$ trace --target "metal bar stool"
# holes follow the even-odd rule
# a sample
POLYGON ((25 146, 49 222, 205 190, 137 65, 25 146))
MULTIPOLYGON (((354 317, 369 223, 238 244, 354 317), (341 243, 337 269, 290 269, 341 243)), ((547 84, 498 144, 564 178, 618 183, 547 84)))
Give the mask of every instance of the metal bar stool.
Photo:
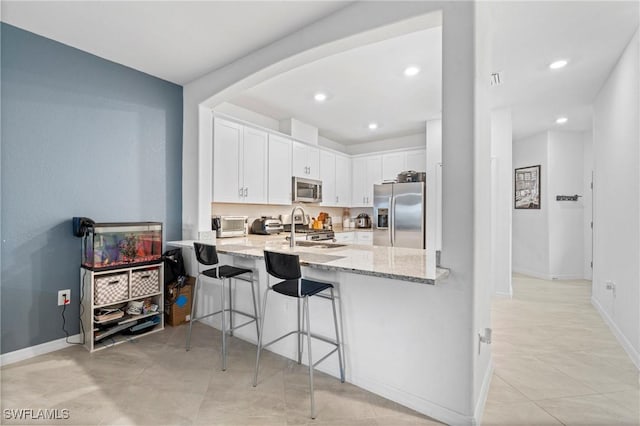
POLYGON ((194 292, 192 300, 192 308, 186 344, 186 350, 189 351, 191 338, 192 328, 194 321, 200 320, 214 315, 221 314, 222 348, 222 370, 226 371, 226 334, 228 333, 232 336, 234 330, 255 322, 256 326, 257 337, 259 338, 261 329, 259 328, 256 297, 252 269, 242 268, 226 265, 219 265, 219 261, 216 248, 215 246, 194 242, 194 247, 196 256, 198 263, 207 266, 215 265, 216 267, 199 272, 194 288, 194 292), (197 289, 199 285, 201 275, 220 280, 222 284, 221 310, 197 317, 196 314, 197 289), (231 279, 249 282, 251 286, 254 315, 234 309, 231 283, 231 279), (239 314, 250 319, 250 320, 239 325, 234 326, 233 321, 233 313, 239 314), (225 308, 225 281, 229 279, 228 291, 229 293, 229 308, 225 308), (225 312, 229 312, 229 329, 226 328, 225 316, 225 312), (242 276, 249 273, 249 277, 242 276))
POLYGON ((261 350, 293 334, 298 334, 298 361, 300 365, 302 358, 302 339, 306 334, 308 349, 309 378, 311 411, 311 418, 315 419, 316 415, 315 410, 313 378, 313 368, 332 354, 337 351, 340 370, 340 379, 343 384, 345 380, 343 361, 341 352, 333 284, 301 278, 301 273, 298 255, 264 251, 266 269, 269 274, 284 281, 268 287, 263 303, 261 324, 258 342, 256 363, 253 386, 257 386, 257 380, 261 350), (270 289, 280 294, 298 299, 298 329, 290 332, 266 344, 262 344, 262 339, 266 314, 267 299, 270 289), (331 300, 332 304, 335 332, 336 337, 335 341, 325 337, 310 333, 309 308, 309 296, 316 296, 331 300), (311 344, 311 338, 315 338, 335 346, 333 350, 314 363, 312 359, 311 344), (300 300, 303 300, 304 317, 301 318, 300 300), (329 289, 330 296, 320 293, 329 289), (303 331, 306 320, 306 332, 303 331))

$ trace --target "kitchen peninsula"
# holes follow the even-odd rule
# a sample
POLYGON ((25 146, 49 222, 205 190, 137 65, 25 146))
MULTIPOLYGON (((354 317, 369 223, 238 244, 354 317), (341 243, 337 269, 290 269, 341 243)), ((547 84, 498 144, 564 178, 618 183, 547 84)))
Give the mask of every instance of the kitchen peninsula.
MULTIPOLYGON (((445 382, 435 386, 431 379, 441 374, 439 369, 451 349, 438 350, 455 343, 447 333, 448 325, 460 322, 459 290, 446 286, 447 270, 439 269, 435 280, 426 276, 426 251, 417 249, 323 243, 299 244, 293 249, 283 235, 262 236, 250 235, 244 237, 219 239, 215 242, 222 264, 253 268, 259 281, 259 307, 268 283, 275 284, 265 271, 263 250, 297 253, 300 257, 303 277, 336 283, 338 293, 338 311, 346 370, 346 381, 428 415, 433 414, 444 398, 454 397, 457 391, 445 382)), ((269 297, 268 318, 264 339, 268 341, 295 328, 297 308, 295 301, 280 297, 269 297)), ((333 324, 331 304, 321 299, 311 301, 311 327, 314 333, 331 336, 333 324)), ((219 283, 211 280, 199 289, 199 306, 219 306, 219 283)), ((276 343, 268 349, 290 359, 297 359, 295 339, 291 338, 276 343)), ((238 310, 251 310, 251 293, 246 286, 233 286, 238 310)), ((338 357, 331 356, 317 368, 338 378, 338 357)), ((245 328, 234 331, 234 336, 256 344, 255 329, 245 328)), ((183 250, 189 272, 195 275, 197 266, 193 260, 192 251, 183 250)), ((324 342, 313 341, 312 353, 325 354, 331 348, 324 342)), ((172 246, 192 249, 194 241, 167 242, 172 246)), ((208 324, 220 329, 219 320, 209 318, 208 324)))

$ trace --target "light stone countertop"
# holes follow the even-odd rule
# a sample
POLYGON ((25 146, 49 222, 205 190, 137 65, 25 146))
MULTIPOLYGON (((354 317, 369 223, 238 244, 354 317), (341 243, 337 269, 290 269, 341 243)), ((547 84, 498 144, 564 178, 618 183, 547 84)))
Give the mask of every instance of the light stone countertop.
MULTIPOLYGON (((426 251, 418 249, 348 244, 342 247, 330 248, 306 247, 298 246, 290 248, 284 234, 264 236, 250 234, 245 237, 216 239, 215 244, 219 253, 248 258, 264 259, 263 250, 299 254, 301 265, 312 268, 353 273, 433 285, 437 282, 446 278, 449 274, 449 270, 437 267, 435 280, 427 277, 426 268, 426 251)), ((172 246, 193 248, 193 240, 166 242, 172 246)), ((211 244, 211 241, 201 241, 205 244, 211 244)), ((305 241, 301 238, 298 242, 305 241)))

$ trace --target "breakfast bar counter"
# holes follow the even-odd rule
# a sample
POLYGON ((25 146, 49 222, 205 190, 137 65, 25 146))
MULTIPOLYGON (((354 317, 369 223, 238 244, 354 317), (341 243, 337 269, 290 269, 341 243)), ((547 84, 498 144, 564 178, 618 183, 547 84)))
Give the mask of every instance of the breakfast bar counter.
MULTIPOLYGON (((244 237, 216 239, 216 243, 218 253, 247 258, 263 259, 263 250, 299 254, 301 265, 316 269, 347 272, 351 273, 433 285, 447 277, 448 269, 436 268, 436 277, 429 277, 427 273, 426 261, 426 250, 377 246, 369 246, 353 244, 336 244, 329 242, 315 242, 305 241, 302 237, 298 239, 295 248, 289 247, 289 242, 282 234, 269 236, 255 235, 248 235, 244 237)), ((177 241, 169 242, 166 244, 178 247, 193 247, 193 240, 177 241)))
MULTIPOLYGON (((446 279, 449 271, 439 270, 435 279, 427 276, 425 250, 309 241, 296 238, 296 248, 291 248, 284 234, 276 235, 251 235, 200 242, 216 246, 220 263, 253 270, 258 286, 258 307, 262 305, 268 285, 277 284, 277 280, 265 272, 264 250, 299 254, 302 276, 312 280, 334 283, 337 295, 338 326, 343 344, 342 348, 346 381, 422 413, 448 423, 460 423, 458 417, 446 408, 454 405, 461 391, 452 384, 459 382, 450 378, 465 373, 450 362, 460 351, 458 340, 452 337, 465 327, 463 320, 469 307, 460 302, 460 287, 446 279)), ((292 298, 275 296, 268 297, 267 318, 263 339, 270 341, 295 329, 297 322, 297 302, 292 298)), ((331 303, 321 298, 312 298, 310 305, 310 326, 314 335, 333 336, 334 327, 331 303)), ((221 298, 219 281, 200 275, 197 310, 207 312, 219 309, 221 298)), ((193 240, 167 242, 169 246, 182 247, 188 274, 197 276, 199 268, 194 258, 193 240)), ((250 286, 233 285, 235 309, 247 312, 253 311, 250 286)), ((297 360, 297 339, 291 337, 277 342, 267 349, 292 360, 297 360)), ((318 365, 316 369, 339 378, 338 360, 334 354, 318 365)), ((250 326, 234 331, 233 337, 257 344, 256 331, 250 326)), ((327 343, 312 339, 312 354, 319 357, 333 349, 327 343)), ((216 329, 222 327, 218 315, 201 320, 216 329)), ((232 355, 227 361, 228 369, 235 368, 232 355)), ((306 353, 301 359, 306 363, 306 353)))

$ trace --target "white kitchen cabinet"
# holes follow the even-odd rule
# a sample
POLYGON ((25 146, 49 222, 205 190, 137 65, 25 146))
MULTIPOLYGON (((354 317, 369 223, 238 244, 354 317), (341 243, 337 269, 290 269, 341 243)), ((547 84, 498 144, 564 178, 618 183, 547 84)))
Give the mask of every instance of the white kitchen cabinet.
POLYGON ((214 124, 213 159, 213 187, 212 201, 217 202, 250 203, 267 203, 267 141, 267 132, 248 127, 222 119, 216 118, 214 124))
POLYGON ((341 243, 347 243, 347 244, 351 243, 351 244, 355 242, 355 233, 353 232, 336 232, 335 235, 336 242, 341 243))
POLYGON ((419 172, 426 172, 426 150, 422 149, 420 150, 410 150, 405 153, 406 157, 406 170, 413 170, 419 172))
POLYGON ((351 159, 345 156, 327 151, 320 150, 320 179, 323 183, 323 206, 343 206, 347 207, 351 205, 351 159))
POLYGON ((358 157, 353 159, 352 188, 352 207, 371 207, 373 204, 373 185, 382 183, 382 159, 380 155, 358 157))
POLYGON ((322 150, 320 153, 320 179, 322 182, 322 206, 333 206, 337 205, 336 184, 336 154, 322 150))
POLYGON ((358 231, 360 232, 355 232, 355 244, 366 245, 373 245, 373 233, 369 231, 358 231))
POLYGON ((395 180, 398 174, 404 171, 413 170, 419 172, 426 172, 426 150, 419 149, 417 150, 412 150, 399 152, 395 152, 382 155, 382 180, 395 180))
POLYGON ((292 140, 270 133, 268 145, 268 204, 291 205, 292 201, 292 140))
POLYGON ((292 164, 293 176, 314 179, 319 179, 320 177, 319 171, 320 161, 320 150, 316 147, 310 146, 293 140, 293 159, 292 164))
POLYGON ((405 152, 395 152, 382 155, 382 179, 385 181, 391 181, 395 180, 398 174, 406 169, 406 156, 405 152))
POLYGON ((351 159, 345 156, 339 155, 337 153, 335 160, 336 206, 347 207, 351 205, 351 184, 352 180, 351 171, 351 159))

